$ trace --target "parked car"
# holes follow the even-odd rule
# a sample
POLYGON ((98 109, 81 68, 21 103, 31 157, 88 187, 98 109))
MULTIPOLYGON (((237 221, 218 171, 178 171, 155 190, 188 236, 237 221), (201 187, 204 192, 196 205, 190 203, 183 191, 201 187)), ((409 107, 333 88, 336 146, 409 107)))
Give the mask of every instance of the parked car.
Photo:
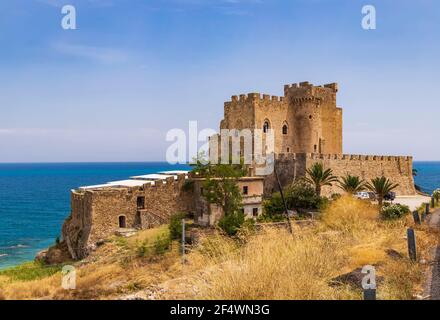
POLYGON ((388 193, 388 194, 384 196, 384 200, 389 201, 394 201, 396 197, 396 193, 395 192, 392 192, 388 193))
POLYGON ((355 195, 356 198, 360 199, 369 200, 370 198, 370 196, 368 192, 357 192, 355 195))

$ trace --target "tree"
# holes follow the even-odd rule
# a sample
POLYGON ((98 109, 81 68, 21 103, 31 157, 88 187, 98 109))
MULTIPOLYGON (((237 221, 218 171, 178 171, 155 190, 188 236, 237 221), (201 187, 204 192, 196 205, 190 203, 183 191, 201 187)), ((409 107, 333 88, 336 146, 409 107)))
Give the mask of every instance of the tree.
POLYGON ((202 161, 197 161, 193 172, 205 179, 203 183, 203 196, 209 203, 218 205, 223 209, 224 216, 219 222, 219 226, 226 232, 231 235, 235 234, 238 229, 244 221, 244 215, 242 211, 242 197, 240 188, 238 186, 238 180, 242 177, 246 175, 246 167, 242 164, 217 164, 213 165, 202 161))
POLYGON ((361 191, 365 190, 366 186, 364 180, 357 176, 346 175, 346 176, 341 178, 341 181, 339 181, 339 187, 346 192, 350 194, 354 194, 361 191))
POLYGON ((323 186, 332 186, 332 183, 338 181, 337 177, 333 175, 333 171, 330 169, 324 169, 323 163, 315 163, 312 167, 306 170, 307 175, 304 179, 313 186, 314 186, 316 194, 320 197, 321 195, 321 190, 323 186))
POLYGON ((371 191, 375 193, 377 196, 379 205, 379 209, 382 210, 383 206, 384 197, 389 193, 391 192, 399 186, 398 184, 394 184, 387 178, 383 176, 372 179, 370 183, 369 181, 366 185, 366 188, 371 191))

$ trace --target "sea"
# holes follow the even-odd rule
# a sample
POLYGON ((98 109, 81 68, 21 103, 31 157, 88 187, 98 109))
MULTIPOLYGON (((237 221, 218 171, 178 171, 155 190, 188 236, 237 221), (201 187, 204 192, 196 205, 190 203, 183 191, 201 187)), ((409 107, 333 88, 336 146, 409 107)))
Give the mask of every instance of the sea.
MULTIPOLYGON (((61 227, 64 220, 70 213, 70 190, 83 186, 100 184, 117 180, 123 180, 131 176, 171 170, 191 170, 188 165, 171 165, 167 163, 153 162, 146 163, 72 163, 0 164, 0 270, 32 260, 39 251, 52 245, 61 234, 61 227)), ((425 192, 430 193, 440 187, 440 162, 415 162, 414 166, 417 171, 415 181, 425 192)))
POLYGON ((0 164, 0 269, 6 268, 33 260, 37 253, 55 243, 55 239, 61 235, 61 229, 64 219, 70 215, 70 190, 83 186, 100 184, 117 180, 124 180, 131 176, 174 170, 191 170, 188 165, 171 165, 167 163, 155 162, 145 163, 52 163, 0 164))

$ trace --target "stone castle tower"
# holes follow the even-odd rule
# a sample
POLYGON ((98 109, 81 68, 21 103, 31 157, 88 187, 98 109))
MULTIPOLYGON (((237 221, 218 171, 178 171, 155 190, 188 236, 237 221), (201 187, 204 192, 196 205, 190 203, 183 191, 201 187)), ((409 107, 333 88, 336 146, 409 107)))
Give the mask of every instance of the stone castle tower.
POLYGON ((274 150, 276 154, 289 153, 307 153, 342 154, 342 109, 336 106, 336 96, 338 89, 337 83, 328 84, 323 86, 314 86, 306 81, 298 84, 286 85, 284 89, 284 97, 271 96, 252 93, 247 95, 233 96, 231 101, 225 103, 224 110, 224 118, 221 122, 220 129, 274 129, 275 143, 274 150))

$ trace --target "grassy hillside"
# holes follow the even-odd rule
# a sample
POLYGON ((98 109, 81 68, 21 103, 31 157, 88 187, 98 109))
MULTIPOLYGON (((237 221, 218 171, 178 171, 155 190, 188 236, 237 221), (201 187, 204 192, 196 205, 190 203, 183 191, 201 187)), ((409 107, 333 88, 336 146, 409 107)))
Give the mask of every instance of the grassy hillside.
POLYGON ((182 266, 178 243, 168 241, 168 226, 140 232, 132 238, 112 237, 87 259, 75 264, 77 271, 77 289, 68 291, 61 288, 61 267, 48 267, 32 263, 0 272, 0 298, 7 299, 123 299, 130 298, 153 299, 361 299, 360 281, 351 272, 368 264, 376 266, 378 278, 378 299, 412 299, 417 294, 421 294, 425 276, 426 263, 430 258, 430 248, 436 245, 439 235, 425 226, 416 227, 417 242, 420 258, 418 263, 409 262, 405 238, 407 226, 414 226, 410 218, 390 222, 378 220, 377 208, 367 203, 349 198, 342 198, 331 205, 320 220, 310 224, 294 225, 294 236, 290 235, 286 230, 267 227, 257 232, 244 232, 235 240, 210 231, 187 256, 187 263, 182 266))

